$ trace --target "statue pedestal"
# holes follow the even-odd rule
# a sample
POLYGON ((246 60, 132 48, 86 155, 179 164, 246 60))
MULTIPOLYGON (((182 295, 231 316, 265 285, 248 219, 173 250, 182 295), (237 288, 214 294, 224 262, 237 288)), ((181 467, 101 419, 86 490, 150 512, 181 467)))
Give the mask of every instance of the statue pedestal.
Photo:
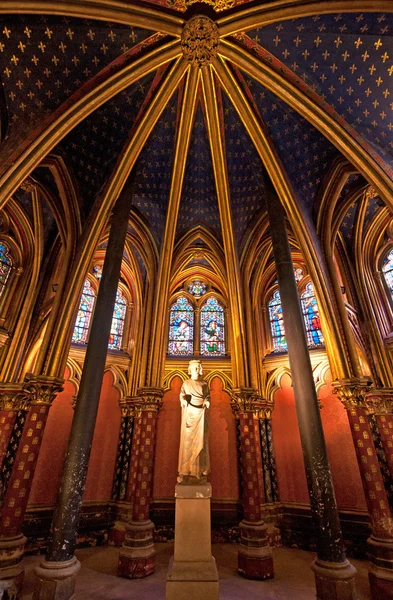
POLYGON ((175 539, 174 556, 170 564, 167 578, 166 593, 166 600, 219 600, 219 590, 218 575, 215 560, 211 554, 211 537, 210 514, 211 484, 207 484, 193 485, 177 484, 175 490, 176 505, 175 526, 175 539))

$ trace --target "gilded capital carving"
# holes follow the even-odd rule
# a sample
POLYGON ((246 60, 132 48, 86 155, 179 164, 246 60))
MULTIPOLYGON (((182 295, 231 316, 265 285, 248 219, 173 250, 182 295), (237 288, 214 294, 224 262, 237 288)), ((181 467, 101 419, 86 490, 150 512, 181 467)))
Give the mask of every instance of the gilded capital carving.
POLYGON ((50 406, 52 403, 56 395, 63 390, 64 379, 60 378, 41 375, 37 376, 31 373, 27 373, 25 377, 24 390, 28 391, 30 395, 30 405, 43 405, 50 406))
POLYGON ((22 182, 22 183, 20 186, 23 191, 28 192, 30 193, 34 191, 35 187, 35 185, 33 181, 31 179, 27 178, 22 182))
POLYGON ((333 392, 337 394, 346 409, 357 408, 367 408, 366 399, 366 395, 369 390, 372 383, 371 379, 367 377, 363 377, 359 378, 352 378, 336 380, 332 384, 333 388, 333 392))
POLYGON ((0 383, 0 410, 5 411, 11 411, 28 410, 30 402, 30 393, 24 388, 24 384, 18 383, 0 383))
POLYGON ((185 11, 190 6, 198 2, 204 3, 209 5, 213 7, 216 12, 220 12, 228 9, 233 7, 235 0, 166 0, 167 5, 181 11, 185 11))
POLYGON ((240 415, 239 414, 247 412, 251 412, 258 418, 271 418, 271 414, 274 406, 274 403, 262 398, 257 392, 257 391, 251 388, 234 389, 231 399, 231 407, 236 417, 240 415))
POLYGON ((378 194, 374 187, 371 185, 369 185, 366 189, 364 193, 364 198, 367 202, 368 201, 378 196, 378 194))
POLYGON ((371 414, 380 415, 384 415, 393 414, 393 388, 373 388, 368 391, 366 395, 366 399, 367 411, 371 414))
POLYGON ((135 413, 145 411, 158 411, 162 407, 163 388, 146 387, 144 388, 139 388, 137 391, 137 396, 132 399, 131 407, 132 405, 134 407, 135 413))
POLYGON ((208 17, 199 15, 191 18, 184 26, 181 37, 181 45, 184 58, 194 65, 200 67, 210 63, 213 58, 216 57, 219 43, 219 34, 217 25, 208 17))

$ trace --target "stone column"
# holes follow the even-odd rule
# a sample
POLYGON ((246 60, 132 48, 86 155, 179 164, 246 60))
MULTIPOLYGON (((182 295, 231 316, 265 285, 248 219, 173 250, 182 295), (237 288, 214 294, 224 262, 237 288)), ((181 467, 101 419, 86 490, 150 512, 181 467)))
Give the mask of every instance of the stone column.
POLYGON ((126 525, 125 541, 120 552, 118 571, 119 576, 129 578, 142 578, 154 572, 155 566, 155 551, 153 541, 153 535, 154 525, 149 518, 153 473, 157 415, 162 402, 163 389, 150 387, 138 389, 138 396, 134 400, 134 430, 133 435, 130 467, 126 497, 126 501, 131 503, 130 519, 126 525))
POLYGON ((74 555, 82 502, 95 426, 105 366, 114 306, 119 279, 130 210, 132 203, 132 191, 126 187, 121 193, 114 207, 110 224, 110 231, 99 289, 90 332, 68 445, 58 497, 52 525, 52 534, 46 558, 35 570, 37 576, 34 596, 34 600, 67 600, 73 598, 76 574, 81 566, 74 555))
POLYGON ((24 383, 2 383, 0 386, 0 469, 1 469, 7 452, 10 439, 17 417, 18 412, 28 410, 28 394, 24 387, 24 383))
POLYGON ((393 598, 393 520, 376 452, 368 419, 366 398, 371 382, 368 378, 353 378, 333 382, 333 387, 346 408, 352 435, 373 533, 368 540, 370 564, 369 576, 372 598, 376 600, 385 600, 393 598))
POLYGON ((21 528, 23 521, 47 418, 50 406, 56 395, 62 390, 63 379, 28 374, 23 385, 25 396, 24 400, 20 398, 25 406, 29 403, 29 409, 16 452, 12 470, 2 502, 0 528, 0 580, 12 580, 13 588, 19 590, 23 581, 23 552, 26 539, 21 532, 21 528))
POLYGON ((292 379, 311 508, 311 514, 317 544, 317 557, 312 566, 315 575, 317 596, 317 600, 348 599, 354 600, 356 596, 355 583, 354 579, 356 570, 345 557, 341 530, 325 442, 303 319, 287 234, 284 210, 275 192, 272 188, 266 199, 273 249, 277 273, 286 335, 288 346, 288 353, 292 379))
POLYGON ((267 531, 267 526, 263 521, 261 512, 263 477, 262 470, 261 443, 259 425, 259 414, 262 404, 254 390, 247 389, 235 390, 232 399, 232 407, 239 422, 242 468, 242 487, 244 519, 240 522, 240 544, 238 554, 238 572, 246 578, 263 580, 274 577, 272 553, 268 540, 267 531))

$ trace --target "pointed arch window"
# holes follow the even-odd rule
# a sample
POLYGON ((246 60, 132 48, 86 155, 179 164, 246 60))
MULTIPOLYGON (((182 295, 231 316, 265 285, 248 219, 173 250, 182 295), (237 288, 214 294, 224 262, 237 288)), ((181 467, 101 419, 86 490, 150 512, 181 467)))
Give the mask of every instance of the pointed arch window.
POLYGON ((393 248, 386 257, 383 262, 382 269, 385 281, 389 289, 392 299, 393 297, 393 248))
POLYGON ((121 290, 118 288, 116 296, 116 300, 114 305, 114 309, 112 321, 109 341, 108 346, 111 349, 115 349, 120 350, 121 348, 124 326, 125 319, 127 307, 127 302, 125 297, 121 290))
POLYGON ((3 292, 5 288, 12 269, 13 262, 10 249, 6 243, 2 241, 0 243, 0 297, 3 292))
POLYGON ((278 289, 274 294, 268 305, 271 330, 273 345, 273 352, 287 352, 287 343, 285 333, 280 295, 278 289))
POLYGON ((209 297, 202 306, 200 316, 200 354, 204 356, 221 356, 225 355, 225 332, 224 309, 215 297, 209 297))
POLYGON ((301 302, 305 325, 307 338, 308 347, 313 347, 323 345, 324 340, 321 329, 319 311, 317 301, 315 295, 313 284, 310 281, 306 286, 304 291, 301 296, 301 302))
POLYGON ((90 281, 86 279, 84 284, 73 334, 72 339, 74 343, 86 344, 88 336, 96 295, 96 293, 90 281))
POLYGON ((171 307, 170 312, 169 337, 168 354, 173 355, 192 355, 194 351, 193 339, 194 337, 194 309, 192 305, 185 296, 180 296, 171 307))

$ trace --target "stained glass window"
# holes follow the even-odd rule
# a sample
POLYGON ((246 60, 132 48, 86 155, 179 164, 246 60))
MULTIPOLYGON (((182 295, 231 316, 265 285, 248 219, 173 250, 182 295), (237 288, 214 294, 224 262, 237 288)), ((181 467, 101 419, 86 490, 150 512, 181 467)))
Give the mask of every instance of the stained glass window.
POLYGON ((321 329, 318 305, 315 295, 313 284, 311 282, 306 285, 305 290, 301 296, 301 302, 305 325, 306 330, 308 347, 318 346, 322 345, 324 341, 321 329))
POLYGON ((117 290, 111 327, 111 329, 108 347, 112 349, 120 349, 122 340, 125 319, 127 306, 127 301, 120 289, 117 290))
POLYGON ((207 285, 199 280, 194 280, 188 287, 188 292, 195 297, 198 298, 205 294, 207 291, 207 285))
POLYGON ((225 335, 224 310, 216 298, 210 296, 202 306, 200 315, 201 321, 200 325, 201 329, 200 342, 200 354, 206 356, 218 356, 225 355, 225 335))
POLYGON ((382 269, 386 283, 388 286, 393 299, 393 248, 384 260, 383 264, 382 269))
POLYGON ((268 305, 269 311, 269 315, 273 345, 273 352, 286 352, 288 348, 285 333, 280 295, 278 289, 274 294, 268 305))
POLYGON ((186 297, 179 297, 176 302, 172 305, 170 312, 169 340, 168 349, 168 354, 173 355, 192 355, 193 353, 194 309, 186 297))
POLYGON ((10 250, 4 242, 0 242, 0 295, 1 295, 5 287, 11 271, 12 265, 12 259, 10 255, 10 250))
POLYGON ((83 290, 78 311, 72 339, 74 343, 86 344, 88 336, 91 318, 95 300, 95 292, 89 280, 87 279, 84 284, 83 290))

